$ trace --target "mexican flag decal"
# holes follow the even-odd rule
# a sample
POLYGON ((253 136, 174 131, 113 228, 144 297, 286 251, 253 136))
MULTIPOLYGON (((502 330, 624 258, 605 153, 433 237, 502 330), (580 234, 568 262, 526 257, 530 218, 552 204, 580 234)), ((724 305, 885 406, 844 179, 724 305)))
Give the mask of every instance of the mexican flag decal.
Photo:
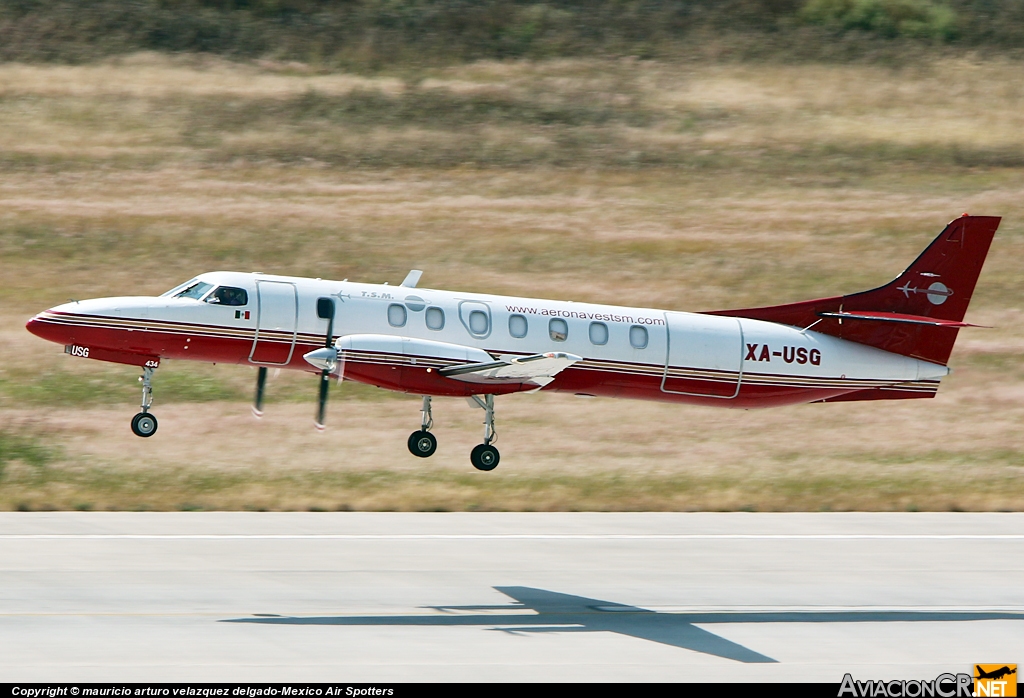
POLYGON ((250 319, 250 311, 246 311, 236 310, 235 313, 235 319, 239 319, 243 318, 243 312, 246 320, 250 319))

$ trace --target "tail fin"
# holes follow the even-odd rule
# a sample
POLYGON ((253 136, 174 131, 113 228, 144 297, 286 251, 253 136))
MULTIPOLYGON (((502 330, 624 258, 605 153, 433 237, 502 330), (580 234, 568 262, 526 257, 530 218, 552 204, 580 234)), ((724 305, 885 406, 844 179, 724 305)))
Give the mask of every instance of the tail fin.
POLYGON ((899 277, 882 287, 859 293, 772 307, 717 311, 710 314, 765 320, 804 328, 814 324, 814 330, 888 351, 946 365, 967 309, 995 232, 1001 220, 999 217, 965 215, 949 223, 943 231, 899 277))

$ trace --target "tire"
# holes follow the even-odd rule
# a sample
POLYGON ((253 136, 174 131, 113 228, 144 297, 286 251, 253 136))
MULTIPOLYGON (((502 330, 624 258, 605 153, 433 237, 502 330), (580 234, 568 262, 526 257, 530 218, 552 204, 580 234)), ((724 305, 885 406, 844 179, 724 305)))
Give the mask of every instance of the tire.
POLYGON ((471 462, 476 469, 483 471, 490 471, 496 468, 500 460, 500 455, 498 451, 494 446, 485 444, 479 444, 471 451, 471 462))
POLYGON ((149 413, 138 413, 133 418, 131 422, 131 429, 136 436, 147 438, 155 434, 158 428, 158 422, 155 416, 149 413))
POLYGON ((429 432, 422 430, 412 432, 408 440, 408 447, 410 452, 417 457, 426 458, 434 454, 437 447, 437 441, 435 436, 429 432))

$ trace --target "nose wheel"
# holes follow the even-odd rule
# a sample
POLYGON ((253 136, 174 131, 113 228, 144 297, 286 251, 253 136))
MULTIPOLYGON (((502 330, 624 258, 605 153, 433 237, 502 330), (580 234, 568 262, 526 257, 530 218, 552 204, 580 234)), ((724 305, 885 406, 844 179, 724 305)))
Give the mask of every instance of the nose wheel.
POLYGON ((135 415, 131 422, 131 428, 134 434, 141 437, 147 437, 151 436, 157 431, 158 425, 157 419, 151 414, 142 412, 135 415))
POLYGON ((131 428, 133 433, 140 437, 150 437, 157 431, 158 422, 155 416, 149 413, 153 398, 153 393, 151 383, 155 368, 147 366, 143 370, 143 374, 139 379, 143 386, 142 395, 141 412, 135 415, 131 422, 131 428))

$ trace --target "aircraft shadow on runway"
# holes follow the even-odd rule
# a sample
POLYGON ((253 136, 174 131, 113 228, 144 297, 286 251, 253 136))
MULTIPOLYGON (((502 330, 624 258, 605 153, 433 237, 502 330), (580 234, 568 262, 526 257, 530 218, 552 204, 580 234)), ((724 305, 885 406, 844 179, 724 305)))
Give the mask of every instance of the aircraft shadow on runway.
POLYGON ((315 617, 262 616, 225 620, 220 622, 284 625, 393 626, 426 627, 489 626, 493 629, 513 633, 562 632, 611 632, 746 663, 776 663, 774 659, 700 628, 697 624, 774 623, 920 622, 978 621, 983 620, 1024 620, 1024 613, 1002 612, 849 611, 809 612, 658 612, 638 607, 528 587, 500 586, 495 589, 515 600, 513 604, 476 606, 433 606, 427 607, 454 615, 349 616, 315 617), (501 616, 493 611, 514 611, 533 610, 536 615, 513 613, 501 616), (490 611, 472 615, 472 611, 490 611))

